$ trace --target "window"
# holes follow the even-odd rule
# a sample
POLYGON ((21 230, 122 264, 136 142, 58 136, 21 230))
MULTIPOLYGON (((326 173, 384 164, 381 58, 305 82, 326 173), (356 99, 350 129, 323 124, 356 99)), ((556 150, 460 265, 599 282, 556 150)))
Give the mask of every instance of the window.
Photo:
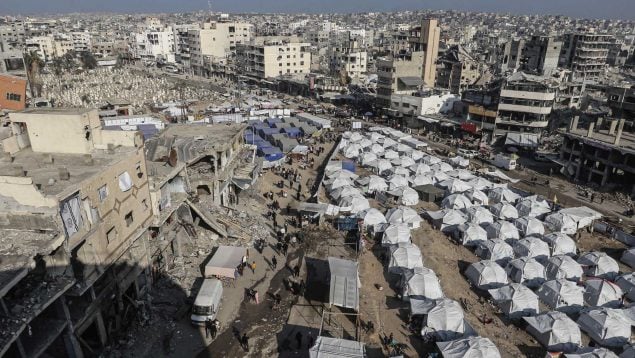
POLYGON ((108 243, 110 243, 117 239, 117 232, 114 226, 107 231, 106 236, 108 243))
POLYGON ((141 179, 142 178, 144 174, 141 169, 141 162, 137 162, 136 165, 136 169, 137 177, 141 179))
POLYGON ((304 65, 304 61, 300 61, 300 65, 303 66, 304 65))
POLYGON ((128 227, 132 224, 134 220, 133 217, 133 212, 131 211, 127 213, 124 218, 128 227))
POLYGON ((107 198, 108 194, 108 188, 106 184, 105 184, 98 189, 98 194, 100 202, 102 202, 107 198))
POLYGON ((21 95, 13 93, 7 93, 6 95, 6 99, 12 101, 21 101, 21 95))

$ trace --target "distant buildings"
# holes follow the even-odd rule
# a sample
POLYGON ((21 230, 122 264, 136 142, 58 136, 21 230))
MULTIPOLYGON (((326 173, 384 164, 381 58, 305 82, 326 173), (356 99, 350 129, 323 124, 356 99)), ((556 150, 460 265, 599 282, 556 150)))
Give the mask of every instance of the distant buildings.
POLYGON ((25 110, 26 106, 27 92, 26 94, 27 82, 25 78, 4 74, 0 74, 0 113, 4 110, 15 111, 25 110))
POLYGON ((302 42, 296 37, 280 36, 268 36, 266 37, 257 37, 248 43, 237 45, 237 63, 238 69, 244 74, 256 78, 273 78, 285 75, 309 74, 311 62, 310 43, 302 42))
POLYGON ((423 81, 421 77, 423 72, 423 62, 425 56, 423 52, 407 53, 397 57, 378 59, 376 65, 378 78, 377 83, 377 105, 384 107, 390 107, 391 103, 391 98, 393 94, 411 94, 419 90, 423 86, 423 81))
POLYGON ((202 75, 206 75, 211 68, 211 64, 220 59, 224 60, 230 55, 235 53, 237 46, 248 43, 252 39, 253 25, 247 23, 233 22, 212 22, 203 24, 202 28, 188 31, 188 44, 190 59, 190 67, 195 74, 202 75))
POLYGON ((472 85, 479 79, 484 72, 482 64, 476 60, 460 45, 456 45, 449 48, 438 61, 436 80, 436 87, 447 89, 454 94, 459 94, 472 85))
POLYGON ((530 40, 525 43, 525 46, 522 51, 523 65, 523 70, 539 75, 550 76, 556 72, 558 67, 558 63, 562 45, 562 41, 558 41, 552 36, 532 36, 530 40))
POLYGON ((614 36, 606 34, 600 34, 590 31, 583 31, 579 32, 566 34, 564 38, 559 63, 560 66, 570 69, 572 72, 572 79, 580 81, 597 81, 604 72, 607 65, 607 59, 610 47, 614 36))

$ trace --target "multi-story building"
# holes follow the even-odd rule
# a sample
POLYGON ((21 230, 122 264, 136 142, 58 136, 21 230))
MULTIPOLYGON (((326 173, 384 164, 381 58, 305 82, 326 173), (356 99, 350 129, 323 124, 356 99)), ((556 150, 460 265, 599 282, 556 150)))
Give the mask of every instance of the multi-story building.
POLYGON ((54 40, 54 56, 57 57, 61 57, 70 52, 74 52, 74 44, 72 40, 68 38, 64 37, 56 37, 54 40))
POLYGON ((248 43, 237 47, 237 64, 239 69, 245 74, 257 78, 273 78, 285 75, 310 74, 310 70, 311 60, 310 43, 302 42, 296 37, 290 36, 272 36, 268 37, 257 37, 248 43))
POLYGON ((421 23, 421 25, 409 30, 408 36, 408 40, 410 51, 424 53, 422 71, 422 79, 424 84, 431 88, 435 86, 436 68, 436 64, 439 50, 440 28, 436 19, 424 19, 421 23))
POLYGON ((182 64, 184 68, 190 68, 190 50, 188 37, 189 31, 199 30, 199 24, 180 24, 178 25, 174 25, 172 26, 174 33, 174 44, 175 62, 182 64))
POLYGON ((0 42, 3 42, 13 47, 19 47, 24 45, 26 37, 24 25, 20 22, 12 22, 4 25, 0 25, 0 42))
POLYGON ((572 79, 580 81, 595 81, 599 79, 604 72, 607 62, 608 52, 614 38, 613 35, 603 34, 599 34, 592 31, 585 31, 567 34, 564 37, 562 48, 559 61, 561 67, 569 68, 572 72, 572 79))
POLYGON ((174 50, 175 46, 174 37, 174 33, 170 27, 160 29, 150 28, 141 33, 135 35, 135 44, 134 48, 135 56, 142 59, 160 60, 168 62, 174 62, 174 50))
POLYGON ((78 31, 69 33, 73 42, 74 50, 77 53, 85 52, 91 50, 92 46, 92 38, 90 33, 84 31, 82 32, 78 31))
POLYGON ((26 96, 27 80, 23 77, 19 77, 0 73, 0 111, 6 110, 15 111, 24 110, 26 107, 26 96))
POLYGON ((45 36, 41 36, 31 37, 26 40, 26 45, 25 50, 28 52, 33 52, 37 53, 42 60, 46 62, 51 61, 55 56, 55 43, 54 39, 52 35, 45 36))
POLYGON ((209 75, 210 68, 206 64, 215 62, 210 59, 224 59, 236 52, 237 45, 248 43, 251 39, 254 26, 248 23, 236 22, 211 22, 203 24, 202 28, 188 31, 188 45, 190 53, 190 66, 195 73, 201 75, 209 75))
POLYGON ((6 73, 14 75, 26 76, 26 72, 23 55, 22 51, 9 45, 8 43, 0 41, 0 73, 6 73))
POLYGON ((611 110, 613 117, 626 120, 631 122, 635 122, 635 86, 612 86, 606 88, 607 105, 611 110))
POLYGON ((347 76, 353 79, 360 79, 367 71, 367 52, 360 49, 358 42, 351 38, 350 40, 339 44, 341 46, 334 46, 329 48, 330 54, 330 58, 329 67, 332 75, 339 75, 343 72, 345 72, 347 76))
POLYGON ((480 78, 484 71, 481 63, 476 60, 460 45, 456 45, 449 48, 438 61, 436 80, 436 87, 447 89, 454 94, 459 94, 473 84, 480 78))
POLYGON ((557 71, 559 58, 562 45, 562 41, 557 41, 553 36, 533 36, 530 40, 525 43, 525 46, 522 52, 523 62, 521 66, 523 70, 540 75, 551 76, 557 71))
POLYGON ((521 67, 522 52, 525 45, 525 40, 521 39, 513 39, 506 42, 500 46, 500 51, 498 55, 497 62, 497 67, 503 74, 517 69, 521 67))
POLYGON ((377 105, 388 108, 391 106, 391 96, 394 94, 412 94, 420 90, 423 84, 422 76, 423 70, 423 61, 425 56, 424 52, 406 53, 398 57, 386 58, 381 58, 377 60, 376 65, 378 78, 377 85, 377 105))

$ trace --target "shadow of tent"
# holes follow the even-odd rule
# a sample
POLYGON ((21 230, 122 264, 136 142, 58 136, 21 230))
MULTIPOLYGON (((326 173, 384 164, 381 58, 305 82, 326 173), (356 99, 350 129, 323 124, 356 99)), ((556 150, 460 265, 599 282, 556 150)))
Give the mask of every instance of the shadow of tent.
POLYGON ((327 260, 317 259, 318 258, 305 257, 307 276, 307 284, 306 282, 307 289, 305 293, 305 297, 307 300, 328 303, 329 299, 330 281, 330 268, 327 260))

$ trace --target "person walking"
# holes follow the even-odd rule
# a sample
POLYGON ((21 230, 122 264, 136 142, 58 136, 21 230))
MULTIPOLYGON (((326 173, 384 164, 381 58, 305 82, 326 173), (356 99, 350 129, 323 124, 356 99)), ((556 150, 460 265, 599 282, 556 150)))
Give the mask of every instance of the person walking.
POLYGON ((216 324, 212 322, 210 326, 210 332, 212 339, 215 339, 217 332, 218 329, 216 324))
POLYGON ((313 346, 314 342, 314 338, 311 331, 309 331, 308 336, 308 341, 309 339, 308 346, 307 348, 309 349, 313 346))
POLYGON ((256 274, 255 273, 256 267, 256 263, 257 262, 253 261, 250 266, 252 271, 252 273, 256 274))
POLYGON ((299 350, 302 346, 302 333, 299 331, 298 331, 295 336, 298 348, 299 350))
POLYGON ((285 241, 285 243, 283 243, 282 248, 283 253, 286 257, 288 250, 288 245, 285 241))
POLYGON ((205 328, 206 338, 209 338, 211 331, 212 323, 211 319, 208 318, 205 322, 205 328))
POLYGON ((299 265, 295 265, 293 269, 293 275, 294 277, 298 277, 300 272, 300 267, 299 265))
POLYGON ((277 260, 275 256, 272 256, 271 262, 272 264, 272 268, 275 269, 277 268, 277 260))
POLYGON ((248 351, 249 349, 249 337, 248 337, 245 332, 241 338, 241 346, 242 346, 244 350, 248 351))

